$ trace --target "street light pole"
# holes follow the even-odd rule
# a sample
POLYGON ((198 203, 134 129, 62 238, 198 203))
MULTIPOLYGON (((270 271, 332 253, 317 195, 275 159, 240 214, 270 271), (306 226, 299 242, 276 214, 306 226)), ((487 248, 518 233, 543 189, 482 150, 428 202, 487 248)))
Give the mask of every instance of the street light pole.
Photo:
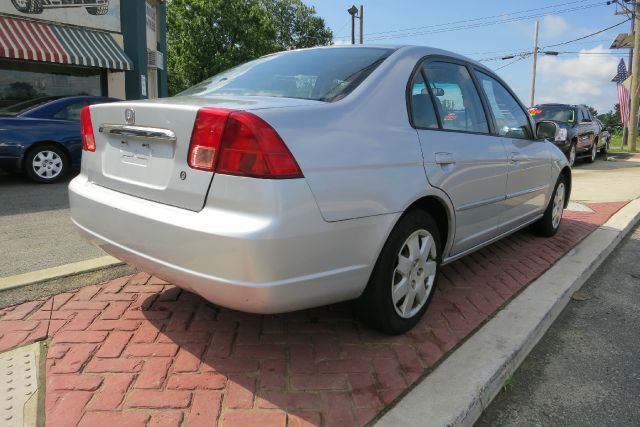
POLYGON ((351 44, 354 45, 355 43, 355 20, 356 16, 358 13, 358 8, 354 5, 352 5, 347 11, 351 16, 351 44))
POLYGON ((536 21, 535 28, 534 39, 533 58, 531 92, 530 107, 532 107, 536 104, 534 103, 535 93, 536 71, 537 66, 538 44, 539 22, 540 21, 536 21))

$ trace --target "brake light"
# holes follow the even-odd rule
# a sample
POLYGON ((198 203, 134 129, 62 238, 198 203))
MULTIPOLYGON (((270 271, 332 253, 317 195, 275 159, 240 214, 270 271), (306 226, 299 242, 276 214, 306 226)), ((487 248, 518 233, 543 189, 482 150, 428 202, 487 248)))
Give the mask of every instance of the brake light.
POLYGON ((90 111, 89 106, 85 106, 81 111, 80 117, 81 127, 81 132, 83 147, 82 146, 83 151, 95 152, 96 150, 95 138, 92 125, 90 111))
POLYGON ((276 131, 267 123, 259 117, 249 112, 234 112, 222 109, 204 108, 198 112, 190 146, 188 163, 193 168, 212 171, 225 174, 260 178, 281 179, 303 177, 302 173, 296 161, 276 131))

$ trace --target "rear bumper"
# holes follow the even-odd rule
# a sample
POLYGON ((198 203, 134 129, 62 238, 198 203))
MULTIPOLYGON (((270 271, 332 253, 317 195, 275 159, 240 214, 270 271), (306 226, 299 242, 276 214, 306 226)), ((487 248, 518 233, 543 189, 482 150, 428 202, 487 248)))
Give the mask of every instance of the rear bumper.
POLYGON ((363 291, 378 253, 397 216, 388 215, 331 223, 322 219, 312 194, 304 180, 264 180, 218 175, 214 178, 209 194, 214 194, 201 211, 195 212, 149 201, 127 195, 90 183, 84 174, 71 181, 69 188, 72 219, 89 240, 114 256, 185 289, 192 291, 219 305, 255 313, 274 313, 291 311, 356 298, 363 291))

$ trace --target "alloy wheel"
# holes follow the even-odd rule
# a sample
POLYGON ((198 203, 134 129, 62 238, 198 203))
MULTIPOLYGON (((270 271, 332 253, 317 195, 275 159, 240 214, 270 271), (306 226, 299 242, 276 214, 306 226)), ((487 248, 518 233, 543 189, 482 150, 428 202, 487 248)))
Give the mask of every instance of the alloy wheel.
POLYGON ((564 207, 565 197, 565 186, 564 182, 560 182, 556 190, 556 191, 553 203, 552 216, 552 225, 554 229, 558 227, 562 218, 563 211, 564 207))
POLYGON ((591 160, 592 162, 596 160, 597 156, 597 143, 594 142, 593 147, 592 145, 591 156, 591 160))
POLYGON ((48 150, 44 150, 39 152, 34 156, 32 164, 33 169, 36 174, 43 179, 50 180, 55 178, 62 172, 63 166, 63 160, 58 153, 48 150))
POLYGON ((403 318, 411 318, 419 312, 428 300, 433 288, 437 270, 437 250, 435 242, 431 234, 423 228, 411 234, 404 242, 397 256, 397 262, 392 279, 392 294, 393 304, 397 314, 403 318))

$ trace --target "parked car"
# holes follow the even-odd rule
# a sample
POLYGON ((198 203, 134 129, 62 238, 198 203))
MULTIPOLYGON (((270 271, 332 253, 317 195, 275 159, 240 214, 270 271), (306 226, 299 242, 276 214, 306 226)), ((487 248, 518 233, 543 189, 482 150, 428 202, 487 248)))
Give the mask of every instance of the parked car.
POLYGON ((440 267, 526 226, 547 237, 557 232, 571 189, 571 171, 564 154, 551 142, 560 130, 554 121, 535 123, 509 87, 487 67, 456 54, 432 48, 359 46, 317 48, 284 52, 257 59, 215 76, 174 97, 162 100, 96 105, 82 110, 83 170, 69 185, 72 220, 87 237, 110 254, 220 305, 255 313, 278 313, 354 299, 358 313, 372 325, 388 333, 404 333, 418 322, 431 300, 440 267))
POLYGON ((94 104, 117 101, 113 98, 89 96, 55 97, 50 96, 30 100, 0 109, 0 168, 11 172, 24 173, 32 180, 39 183, 53 183, 63 178, 71 168, 80 165, 82 146, 80 131, 80 113, 83 107, 94 104))
POLYGON ((12 4, 20 13, 41 14, 44 9, 80 7, 85 7, 88 13, 92 15, 103 15, 108 14, 109 0, 11 0, 12 4))
POLYGON ((601 128, 595 120, 588 108, 582 105, 556 104, 540 104, 529 109, 529 113, 533 116, 536 121, 547 120, 555 121, 561 128, 566 129, 566 139, 556 142, 559 148, 564 152, 568 159, 571 166, 573 166, 577 158, 583 158, 590 163, 596 161, 598 150, 607 145, 600 137, 600 132, 601 128))
POLYGON ((599 145, 599 151, 602 155, 606 155, 609 150, 611 138, 611 134, 608 128, 604 125, 600 119, 594 117, 594 121, 599 128, 600 129, 598 141, 599 145))

